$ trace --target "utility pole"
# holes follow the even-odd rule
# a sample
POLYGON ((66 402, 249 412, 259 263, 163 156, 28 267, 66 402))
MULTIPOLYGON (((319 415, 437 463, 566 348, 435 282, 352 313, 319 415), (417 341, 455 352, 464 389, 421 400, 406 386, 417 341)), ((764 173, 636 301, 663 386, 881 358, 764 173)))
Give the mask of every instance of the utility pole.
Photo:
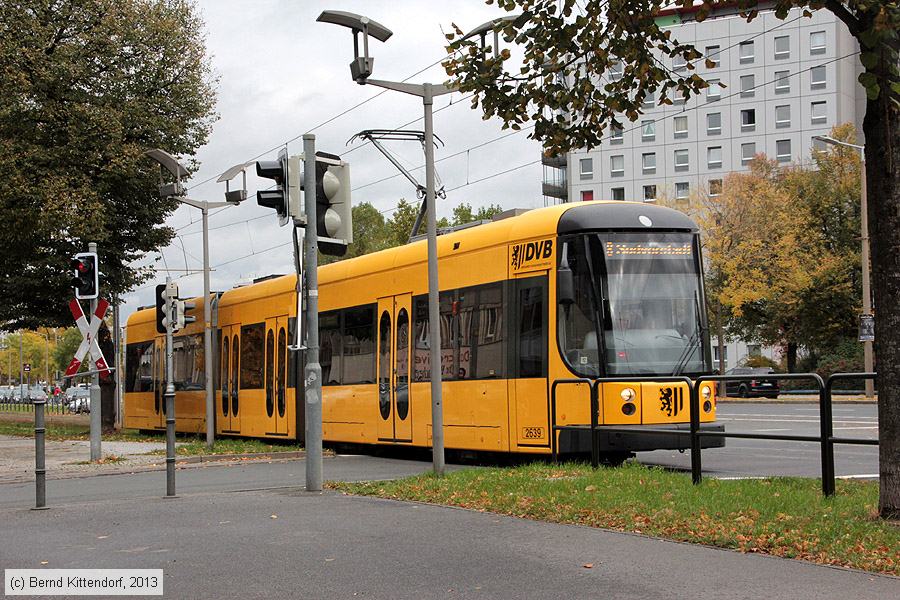
MULTIPOLYGON (((100 460, 101 456, 101 399, 99 381, 100 375, 95 366, 95 373, 91 375, 90 398, 90 458, 91 462, 100 460)), ((90 301, 90 315, 94 315, 97 308, 98 299, 95 298, 90 301)), ((91 253, 97 253, 97 244, 91 241, 88 246, 91 253)))
POLYGON ((322 491, 322 401, 321 368, 319 361, 317 252, 318 248, 316 190, 316 169, 315 134, 303 134, 304 160, 304 194, 306 218, 305 248, 306 305, 307 338, 306 347, 306 363, 304 381, 305 406, 306 484, 307 491, 316 492, 322 491))

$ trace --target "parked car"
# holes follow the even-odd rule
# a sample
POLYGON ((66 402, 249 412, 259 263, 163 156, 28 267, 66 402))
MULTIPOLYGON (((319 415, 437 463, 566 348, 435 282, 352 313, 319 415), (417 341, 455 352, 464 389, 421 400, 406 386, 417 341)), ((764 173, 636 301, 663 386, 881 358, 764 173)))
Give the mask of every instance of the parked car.
POLYGON ((67 389, 66 393, 68 411, 79 414, 90 412, 90 392, 89 388, 83 387, 75 387, 67 389))
POLYGON ((777 398, 780 393, 780 387, 777 379, 764 379, 762 376, 776 373, 771 367, 760 367, 756 368, 748 367, 735 367, 725 372, 725 375, 739 375, 743 376, 752 375, 760 375, 760 379, 742 380, 726 380, 725 385, 725 396, 748 398, 751 397, 760 397, 777 398))

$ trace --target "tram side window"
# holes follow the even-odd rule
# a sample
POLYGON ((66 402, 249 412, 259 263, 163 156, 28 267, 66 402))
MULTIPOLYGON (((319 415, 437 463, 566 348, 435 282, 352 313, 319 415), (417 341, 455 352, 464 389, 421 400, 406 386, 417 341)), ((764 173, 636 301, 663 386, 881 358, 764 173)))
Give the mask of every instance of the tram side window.
POLYGON ((263 385, 263 350, 265 327, 264 323, 242 326, 241 333, 240 382, 240 389, 261 389, 263 385))
POLYGON ((322 381, 324 385, 336 385, 341 384, 341 340, 340 311, 329 311, 319 315, 319 333, 320 363, 322 371, 322 381))
POLYGON ((153 390, 153 374, 152 361, 154 346, 153 341, 130 344, 126 345, 126 392, 148 392, 153 390))
POLYGON ((202 335, 188 335, 176 337, 173 341, 173 361, 174 381, 176 390, 201 390, 205 388, 205 365, 203 339, 202 335))
POLYGON ((343 319, 341 349, 341 383, 345 385, 352 384, 375 383, 375 308, 371 305, 341 310, 343 319))
POLYGON ((517 282, 518 294, 517 304, 518 320, 518 377, 524 378, 531 377, 547 377, 547 340, 546 336, 547 328, 547 306, 545 298, 546 278, 524 280, 517 282))
MULTIPOLYGON (((502 378, 504 358, 503 289, 501 282, 441 292, 440 301, 442 356, 442 378, 446 380, 464 380, 494 378, 502 378)), ((429 341, 427 295, 414 298, 414 381, 430 381, 430 345, 429 341)))

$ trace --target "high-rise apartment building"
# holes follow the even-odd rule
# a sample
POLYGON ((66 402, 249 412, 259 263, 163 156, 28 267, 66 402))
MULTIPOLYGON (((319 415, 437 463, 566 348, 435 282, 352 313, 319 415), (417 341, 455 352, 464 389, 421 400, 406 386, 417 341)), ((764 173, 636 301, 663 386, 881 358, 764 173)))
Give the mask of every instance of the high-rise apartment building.
MULTIPOLYGON (((602 145, 589 151, 574 151, 563 158, 545 158, 544 195, 548 202, 609 199, 654 201, 657 197, 686 198, 695 191, 717 195, 727 173, 746 170, 750 159, 760 152, 783 163, 807 162, 816 143, 811 137, 828 134, 834 125, 852 121, 860 132, 865 108, 865 92, 856 79, 861 70, 857 43, 841 21, 826 9, 805 18, 801 9, 793 9, 783 21, 770 12, 763 12, 749 24, 731 7, 723 7, 702 22, 695 22, 692 9, 672 9, 660 14, 660 21, 680 42, 690 42, 716 64, 708 69, 703 59, 697 61, 697 72, 710 82, 720 82, 726 86, 711 85, 702 95, 661 107, 654 98, 646 103, 638 122, 623 121, 622 129, 607 131, 602 145)), ((676 73, 688 73, 685 62, 664 57, 660 58, 676 73)))

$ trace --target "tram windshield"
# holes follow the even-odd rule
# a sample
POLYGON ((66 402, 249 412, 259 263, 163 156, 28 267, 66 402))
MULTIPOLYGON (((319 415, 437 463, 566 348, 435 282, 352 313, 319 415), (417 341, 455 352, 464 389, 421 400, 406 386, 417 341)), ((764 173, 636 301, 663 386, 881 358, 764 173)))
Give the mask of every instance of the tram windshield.
POLYGON ((605 376, 696 374, 709 371, 708 335, 704 329, 705 321, 701 315, 702 284, 693 234, 672 232, 620 233, 606 232, 570 236, 561 240, 560 278, 567 277, 566 266, 571 270, 572 281, 570 298, 559 298, 559 346, 572 372, 588 377, 605 376))

